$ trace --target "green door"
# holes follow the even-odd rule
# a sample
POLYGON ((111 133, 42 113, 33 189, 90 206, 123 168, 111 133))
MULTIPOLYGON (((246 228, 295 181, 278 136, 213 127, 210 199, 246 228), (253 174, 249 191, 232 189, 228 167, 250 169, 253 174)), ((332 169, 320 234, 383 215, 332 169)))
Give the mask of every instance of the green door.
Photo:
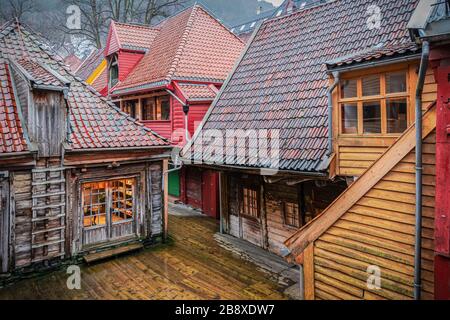
POLYGON ((177 171, 171 172, 169 173, 168 182, 168 190, 169 194, 173 196, 178 197, 180 196, 180 183, 179 170, 177 171))

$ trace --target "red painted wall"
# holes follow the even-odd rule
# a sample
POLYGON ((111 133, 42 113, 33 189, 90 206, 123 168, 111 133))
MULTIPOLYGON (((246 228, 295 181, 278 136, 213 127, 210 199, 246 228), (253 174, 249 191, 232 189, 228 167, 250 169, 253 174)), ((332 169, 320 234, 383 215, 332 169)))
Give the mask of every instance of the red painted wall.
POLYGON ((199 125, 203 119, 208 110, 210 106, 209 102, 206 104, 195 104, 190 106, 188 117, 188 127, 189 133, 190 133, 192 137, 195 131, 195 130, 199 125))
POLYGON ((437 103, 436 136, 436 194, 435 223, 435 299, 450 299, 450 178, 450 77, 450 47, 445 48, 440 48, 432 51, 431 58, 437 59, 432 63, 435 67, 435 77, 437 81, 438 98, 437 103))
POLYGON ((126 51, 120 50, 118 55, 119 69, 119 81, 123 81, 134 68, 144 55, 141 53, 130 52, 126 51))
POLYGON ((172 135, 172 126, 171 121, 141 121, 144 125, 157 133, 165 138, 170 139, 171 139, 172 135))

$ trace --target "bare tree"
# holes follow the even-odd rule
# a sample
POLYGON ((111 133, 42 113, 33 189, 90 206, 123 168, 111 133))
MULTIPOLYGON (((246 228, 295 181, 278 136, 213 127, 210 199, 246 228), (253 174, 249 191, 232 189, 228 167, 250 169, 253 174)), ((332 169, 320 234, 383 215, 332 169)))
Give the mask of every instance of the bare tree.
POLYGON ((25 14, 32 12, 34 8, 34 4, 35 4, 33 0, 2 0, 3 3, 0 7, 0 14, 3 21, 7 21, 13 18, 22 19, 25 14))

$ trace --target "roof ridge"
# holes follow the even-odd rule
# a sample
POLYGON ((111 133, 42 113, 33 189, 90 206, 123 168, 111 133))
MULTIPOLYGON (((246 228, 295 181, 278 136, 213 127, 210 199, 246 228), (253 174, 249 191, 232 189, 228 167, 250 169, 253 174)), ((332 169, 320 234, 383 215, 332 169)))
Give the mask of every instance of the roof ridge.
POLYGON ((197 8, 198 8, 197 4, 194 4, 191 8, 191 12, 188 20, 187 20, 185 28, 182 36, 181 36, 179 44, 176 51, 175 55, 168 71, 168 75, 166 76, 166 80, 171 81, 172 76, 174 75, 183 54, 184 49, 191 30, 195 21, 195 17, 197 16, 197 8))
POLYGON ((111 20, 117 25, 129 26, 143 28, 148 29, 157 30, 159 29, 153 26, 149 25, 148 25, 141 23, 134 23, 122 22, 114 20, 111 20))

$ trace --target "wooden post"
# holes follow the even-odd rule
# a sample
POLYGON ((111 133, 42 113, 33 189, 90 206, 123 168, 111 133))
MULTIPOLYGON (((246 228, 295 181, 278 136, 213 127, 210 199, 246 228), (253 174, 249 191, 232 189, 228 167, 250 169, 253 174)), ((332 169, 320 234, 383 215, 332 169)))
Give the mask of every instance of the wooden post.
POLYGON ((269 244, 268 241, 267 220, 266 210, 265 205, 265 185, 263 177, 261 177, 260 182, 260 200, 259 198, 260 204, 259 203, 260 209, 260 213, 262 240, 262 245, 264 249, 268 249, 269 244))
POLYGON ((314 272, 314 243, 310 243, 306 248, 303 253, 303 257, 304 261, 303 263, 304 281, 304 294, 305 300, 314 300, 315 298, 314 272))
POLYGON ((228 192, 228 188, 227 177, 223 171, 221 171, 220 173, 219 171, 220 195, 220 200, 219 198, 220 206, 220 219, 222 227, 222 231, 226 233, 229 233, 229 213, 228 192))
POLYGON ((168 233, 168 200, 169 202, 168 195, 168 167, 169 167, 168 163, 168 159, 164 159, 163 162, 163 207, 163 227, 164 241, 168 240, 167 239, 168 233))

